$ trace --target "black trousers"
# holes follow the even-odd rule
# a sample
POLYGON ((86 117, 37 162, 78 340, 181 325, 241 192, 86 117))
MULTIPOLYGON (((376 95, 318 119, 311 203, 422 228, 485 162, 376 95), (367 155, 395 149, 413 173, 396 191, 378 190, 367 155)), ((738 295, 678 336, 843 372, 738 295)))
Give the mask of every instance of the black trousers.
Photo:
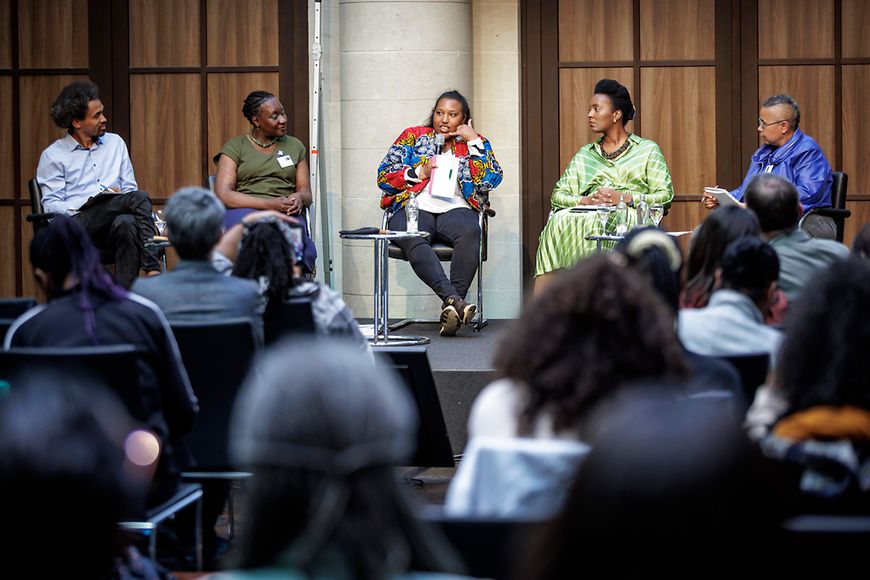
MULTIPOLYGON (((435 214, 420 210, 418 220, 418 229, 429 233, 429 238, 416 238, 392 242, 402 248, 417 276, 425 283, 443 300, 451 296, 458 296, 464 299, 477 270, 480 239, 480 230, 477 213, 470 208, 456 208, 445 213, 435 214), (438 241, 451 245, 453 249, 449 281, 446 276, 431 244, 438 241)), ((402 231, 406 230, 406 209, 402 208, 389 219, 390 230, 402 231)))
POLYGON ((141 190, 115 195, 102 195, 92 199, 75 216, 88 233, 98 249, 114 251, 116 279, 124 288, 129 288, 138 276, 140 267, 147 271, 160 270, 156 256, 146 251, 144 244, 156 234, 154 223, 152 219, 152 206, 147 194, 141 190))

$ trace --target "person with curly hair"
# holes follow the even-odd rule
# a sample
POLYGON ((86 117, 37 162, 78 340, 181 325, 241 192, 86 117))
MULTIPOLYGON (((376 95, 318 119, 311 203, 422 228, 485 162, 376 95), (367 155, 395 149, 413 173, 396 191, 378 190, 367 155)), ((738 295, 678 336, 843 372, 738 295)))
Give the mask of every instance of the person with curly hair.
POLYGON ((161 271, 156 256, 145 249, 145 245, 157 233, 151 216, 152 206, 147 194, 138 189, 126 144, 120 136, 106 131, 107 122, 97 86, 89 81, 79 81, 64 87, 51 108, 51 116, 57 126, 67 130, 67 134, 44 150, 40 157, 36 178, 42 190, 44 211, 73 217, 80 222, 99 248, 114 251, 115 273, 120 284, 129 289, 142 268, 149 275, 157 275, 161 271))
POLYGON ((406 128, 394 142, 378 167, 377 184, 381 191, 380 208, 391 210, 389 229, 403 231, 407 228, 406 203, 414 196, 419 204, 419 230, 429 233, 428 238, 417 237, 394 241, 404 252, 417 276, 432 289, 442 301, 441 336, 455 336, 462 325, 471 323, 478 307, 464 299, 476 272, 481 235, 477 213, 488 210, 490 193, 502 182, 502 170, 495 158, 491 143, 473 128, 471 112, 467 99, 457 90, 441 93, 424 125, 406 128), (454 180, 455 186, 451 192, 433 192, 431 178, 439 155, 458 160, 458 171, 454 180), (432 247, 434 241, 443 241, 454 247, 448 280, 432 247))

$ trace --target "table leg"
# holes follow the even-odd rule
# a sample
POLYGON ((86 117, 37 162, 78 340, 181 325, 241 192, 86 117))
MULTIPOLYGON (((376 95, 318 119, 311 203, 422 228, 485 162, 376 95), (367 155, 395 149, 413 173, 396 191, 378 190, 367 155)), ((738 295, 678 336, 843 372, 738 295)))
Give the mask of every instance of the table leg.
POLYGON ((382 275, 381 287, 383 292, 382 303, 383 339, 385 344, 389 344, 389 320, 388 322, 389 310, 388 282, 389 254, 389 240, 381 240, 382 245, 381 254, 382 265, 381 269, 382 275))
POLYGON ((381 278, 380 274, 381 260, 381 244, 380 240, 374 240, 374 295, 373 332, 372 339, 374 344, 378 344, 380 337, 380 325, 381 295, 381 278))

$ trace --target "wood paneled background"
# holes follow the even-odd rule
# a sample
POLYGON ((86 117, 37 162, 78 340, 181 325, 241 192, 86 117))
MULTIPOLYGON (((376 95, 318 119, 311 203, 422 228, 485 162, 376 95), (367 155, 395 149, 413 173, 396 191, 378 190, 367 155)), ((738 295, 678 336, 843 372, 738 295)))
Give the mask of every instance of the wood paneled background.
POLYGON ((523 154, 524 265, 529 279, 539 235, 546 218, 552 187, 577 149, 594 138, 586 123, 586 113, 595 82, 601 78, 615 78, 630 89, 638 114, 628 129, 661 145, 673 177, 676 199, 663 225, 672 230, 691 230, 709 214, 699 203, 701 190, 706 184, 735 188, 744 177, 752 151, 759 146, 755 123, 760 101, 775 93, 792 94, 802 109, 801 128, 819 142, 834 169, 849 173, 849 207, 853 213, 846 226, 846 244, 870 217, 870 148, 864 135, 870 120, 870 2, 852 0, 559 0, 557 8, 545 0, 523 0, 521 7, 523 66, 523 154), (548 141, 558 134, 558 154, 548 154, 548 141))
POLYGON ((161 208, 174 190, 186 185, 202 185, 207 175, 216 171, 211 158, 226 140, 247 130, 248 124, 240 112, 245 95, 254 90, 268 90, 283 99, 289 117, 288 131, 308 144, 308 9, 306 0, 0 0, 0 296, 36 295, 27 256, 32 227, 24 220, 30 209, 26 184, 35 174, 40 152, 63 134, 50 120, 49 108, 62 87, 75 80, 90 78, 99 85, 111 131, 119 133, 127 141, 139 187, 150 194, 156 209, 161 208))

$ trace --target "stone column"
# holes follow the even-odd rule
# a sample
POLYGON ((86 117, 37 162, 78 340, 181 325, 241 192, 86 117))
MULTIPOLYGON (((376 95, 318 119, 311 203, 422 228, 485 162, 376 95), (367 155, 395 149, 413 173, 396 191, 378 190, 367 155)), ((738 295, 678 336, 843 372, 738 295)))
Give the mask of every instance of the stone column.
MULTIPOLYGON (((391 144, 405 127, 422 124, 430 114, 438 94, 455 88, 472 100, 472 9, 470 0, 340 0, 341 172, 341 218, 335 229, 347 229, 381 224, 382 212, 378 209, 379 190, 376 183, 377 167, 391 144)), ((342 242, 341 285, 346 303, 358 317, 371 317, 373 312, 373 249, 371 243, 346 240, 342 242)), ((438 317, 440 301, 429 288, 418 280, 407 263, 390 260, 390 311, 393 317, 438 317)))

